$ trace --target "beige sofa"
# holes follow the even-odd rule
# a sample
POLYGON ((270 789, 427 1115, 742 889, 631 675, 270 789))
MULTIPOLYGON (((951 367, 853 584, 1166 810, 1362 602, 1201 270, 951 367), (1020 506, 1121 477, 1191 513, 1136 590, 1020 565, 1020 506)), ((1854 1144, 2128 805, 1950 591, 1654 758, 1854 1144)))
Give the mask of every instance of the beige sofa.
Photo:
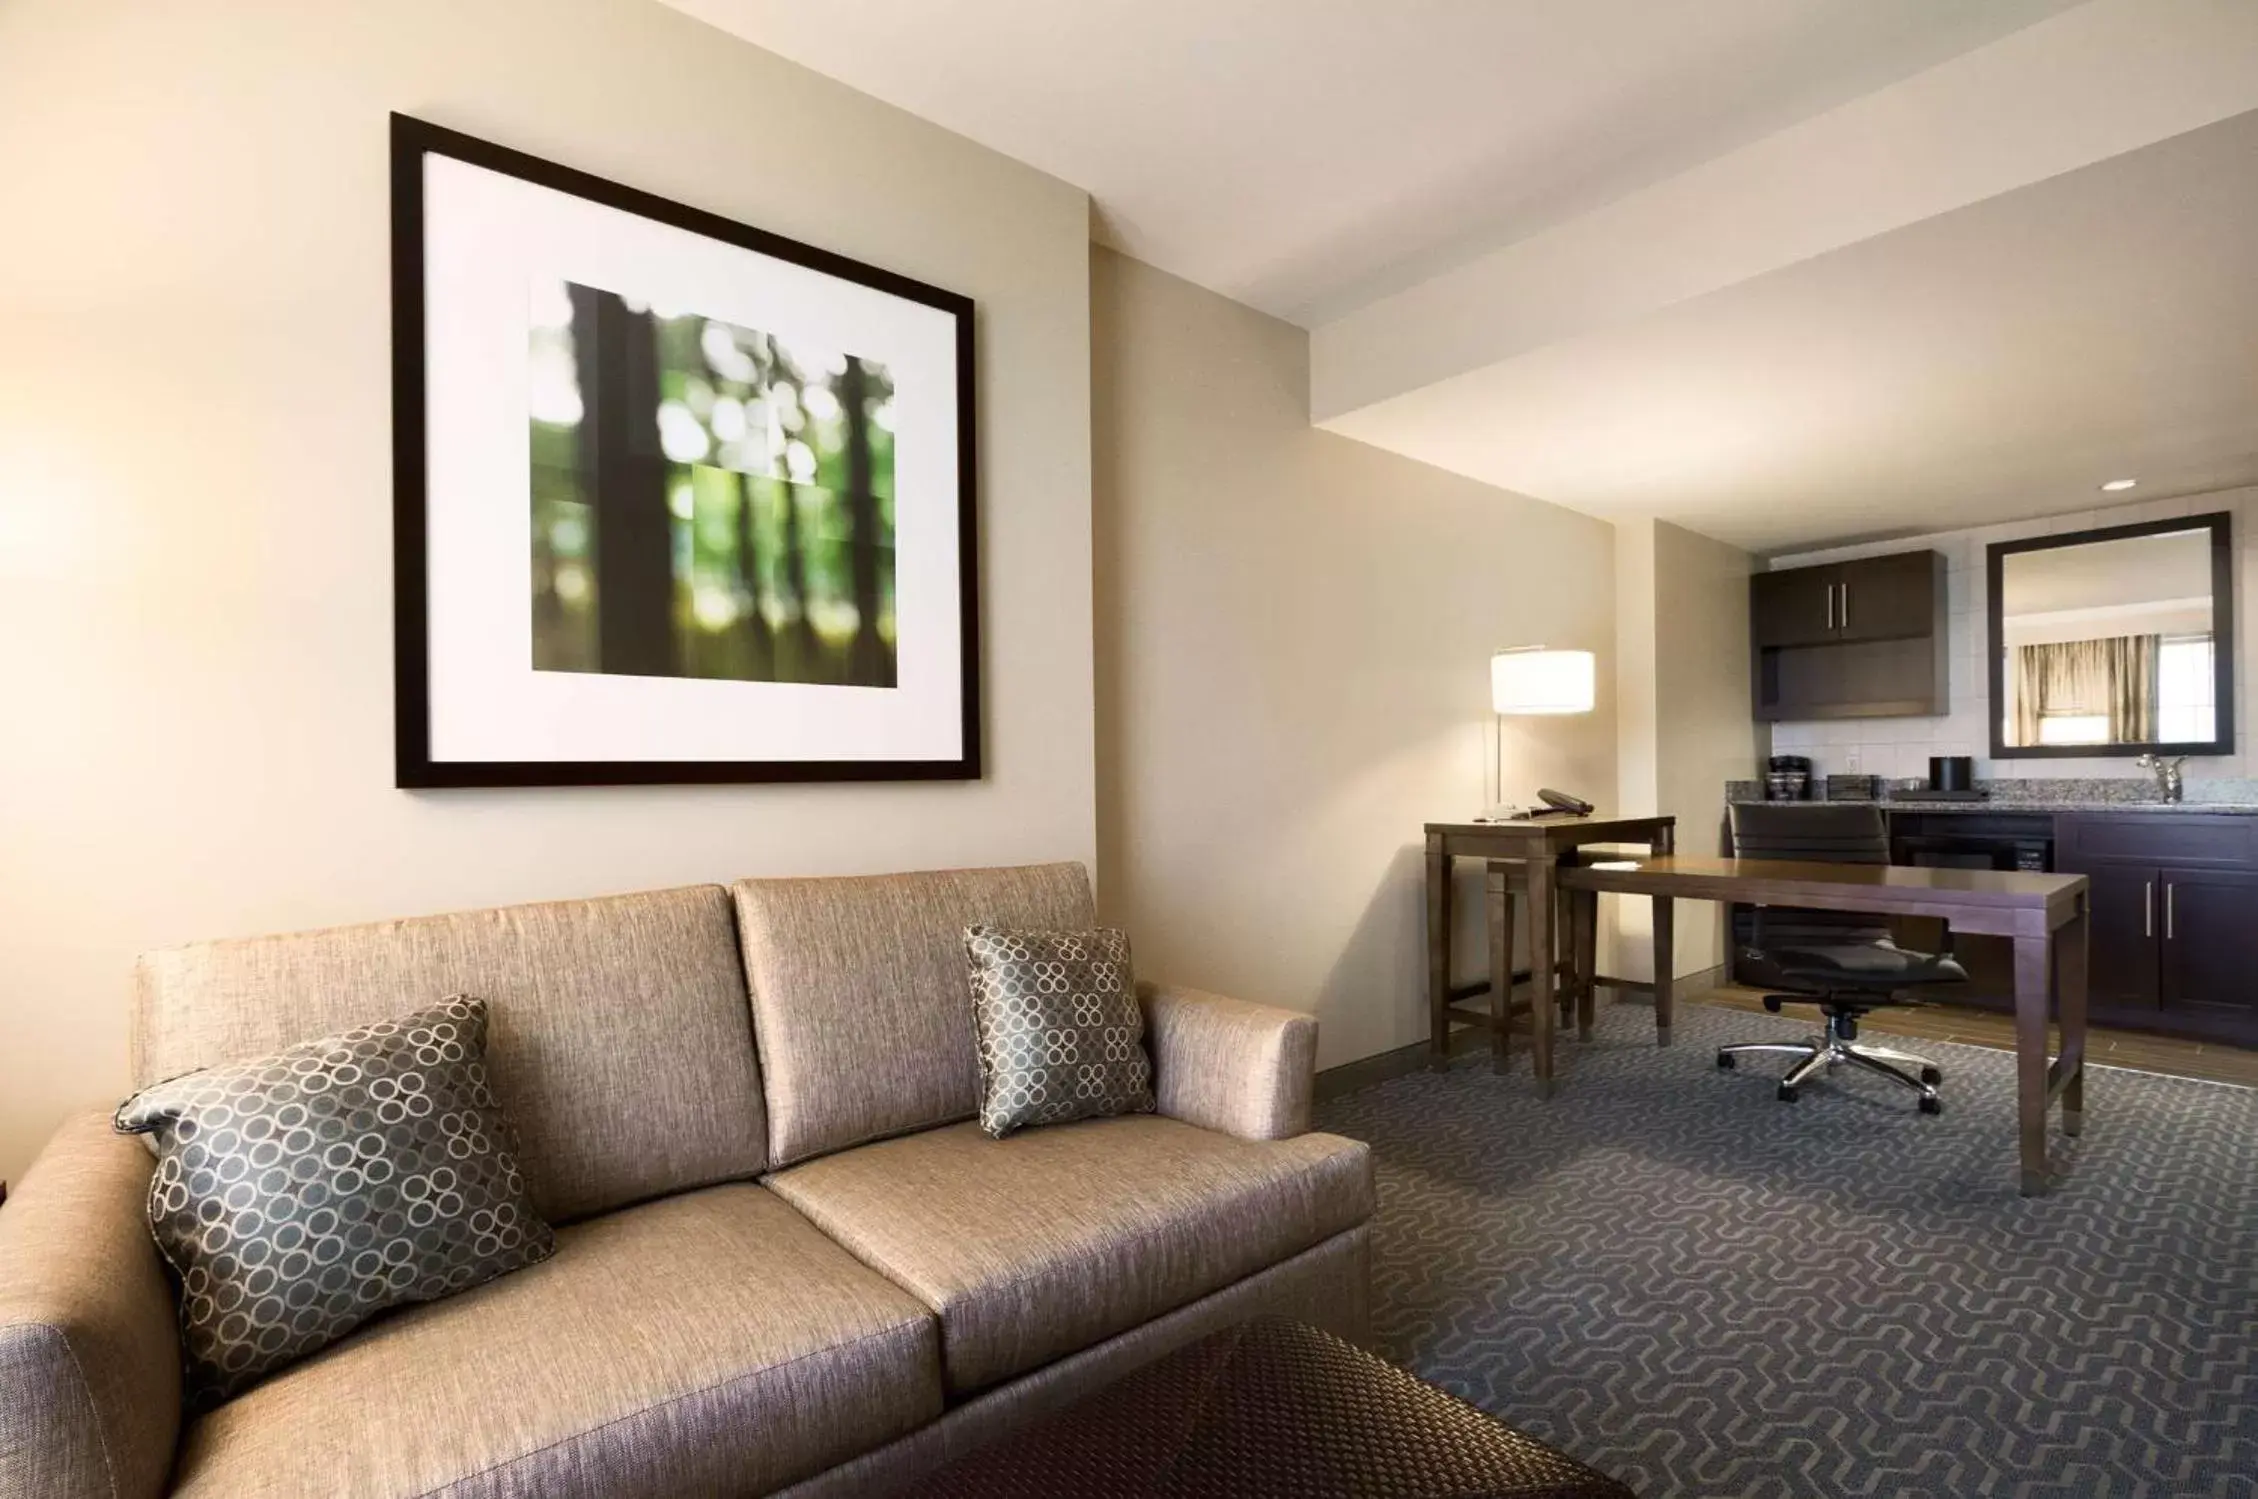
POLYGON ((560 1228, 553 1259, 455 1297, 384 1318, 203 1418, 182 1422, 173 1305, 141 1214, 151 1155, 95 1114, 66 1125, 0 1213, 0 1498, 69 1496, 876 1494, 1211 1329, 1258 1311, 1281 1311, 1363 1337, 1373 1179, 1365 1146, 1307 1130, 1314 1020, 1196 992, 1143 989, 1160 1112, 985 1138, 970 1121, 979 1083, 959 939, 969 921, 1076 928, 1095 919, 1082 867, 1065 865, 852 879, 748 881, 196 946, 152 954, 140 965, 133 1028, 136 1083, 264 1052, 464 990, 492 1001, 491 1075, 513 1121, 535 1204, 560 1228))

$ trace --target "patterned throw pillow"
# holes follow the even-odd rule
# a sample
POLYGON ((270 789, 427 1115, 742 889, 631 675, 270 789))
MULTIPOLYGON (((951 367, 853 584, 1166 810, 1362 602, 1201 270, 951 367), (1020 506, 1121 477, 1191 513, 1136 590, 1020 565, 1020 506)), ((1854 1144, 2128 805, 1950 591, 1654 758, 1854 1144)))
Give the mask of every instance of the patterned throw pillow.
POLYGON ((151 1233, 178 1276, 188 1399, 192 1409, 210 1409, 275 1371, 335 1341, 387 1307, 435 1299, 546 1258, 554 1251, 551 1230, 530 1209, 506 1124, 488 1085, 485 1063, 486 1005, 459 995, 416 1013, 295 1046, 261 1060, 215 1067, 153 1085, 119 1107, 113 1123, 122 1132, 154 1134, 159 1161, 146 1200, 151 1233))
POLYGON ((1011 931, 975 925, 964 932, 984 1086, 979 1122, 986 1133, 999 1139, 1020 1127, 1154 1109, 1150 1065, 1143 1046, 1141 1013, 1134 990, 1127 938, 1113 928, 1081 932, 1011 931))

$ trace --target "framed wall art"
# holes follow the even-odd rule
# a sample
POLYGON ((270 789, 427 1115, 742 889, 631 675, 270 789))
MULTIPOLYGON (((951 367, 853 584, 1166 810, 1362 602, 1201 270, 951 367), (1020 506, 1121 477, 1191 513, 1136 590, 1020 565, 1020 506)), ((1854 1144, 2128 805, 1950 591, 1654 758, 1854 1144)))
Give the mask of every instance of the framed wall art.
POLYGON ((396 114, 392 120, 397 781, 401 787, 975 778, 980 772, 972 303, 963 296, 497 145, 396 114))

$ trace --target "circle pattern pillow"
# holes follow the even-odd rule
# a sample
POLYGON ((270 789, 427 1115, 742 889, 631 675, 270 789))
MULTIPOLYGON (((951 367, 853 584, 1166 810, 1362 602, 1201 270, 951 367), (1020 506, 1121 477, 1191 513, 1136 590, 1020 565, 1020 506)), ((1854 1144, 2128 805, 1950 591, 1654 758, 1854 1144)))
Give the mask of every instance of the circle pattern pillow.
POLYGON ((263 1059, 207 1069, 151 1086, 118 1108, 116 1129, 153 1135, 159 1160, 146 1198, 150 1232, 177 1274, 188 1400, 193 1409, 210 1409, 278 1369, 341 1338, 383 1309, 441 1297, 549 1257, 552 1231, 531 1211, 505 1120, 489 1087, 484 1059, 487 1012, 483 1000, 458 996, 412 1014, 295 1046, 263 1059))
POLYGON ((964 931, 983 1083, 980 1122, 985 1133, 1000 1139, 1017 1128, 1154 1109, 1151 1075, 1125 934, 1113 928, 1080 932, 1009 931, 980 924, 964 931))

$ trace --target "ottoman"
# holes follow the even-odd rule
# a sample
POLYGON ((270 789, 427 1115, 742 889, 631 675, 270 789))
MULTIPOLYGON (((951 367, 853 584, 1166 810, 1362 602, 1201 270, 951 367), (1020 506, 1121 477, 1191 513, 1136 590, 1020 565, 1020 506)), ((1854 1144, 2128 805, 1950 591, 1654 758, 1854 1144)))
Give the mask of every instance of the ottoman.
POLYGON ((1631 1490, 1379 1359, 1315 1328, 1281 1318, 1260 1318, 1225 1330, 1153 1363, 1030 1428, 957 1460, 907 1491, 921 1499, 1006 1499, 1074 1495, 1081 1499, 1440 1499, 1635 1499, 1631 1490))

